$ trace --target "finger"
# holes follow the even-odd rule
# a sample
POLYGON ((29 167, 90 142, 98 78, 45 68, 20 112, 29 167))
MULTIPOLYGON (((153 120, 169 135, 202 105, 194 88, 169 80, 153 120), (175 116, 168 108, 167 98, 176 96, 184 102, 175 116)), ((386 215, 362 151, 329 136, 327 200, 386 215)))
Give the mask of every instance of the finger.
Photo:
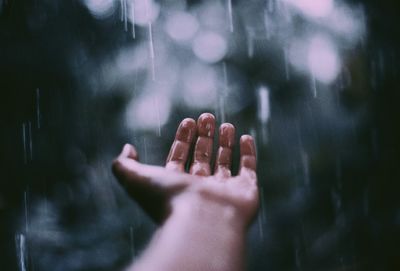
POLYGON ((113 161, 112 168, 113 173, 118 179, 122 185, 128 188, 133 187, 147 187, 153 189, 164 189, 183 186, 181 185, 186 185, 191 182, 186 174, 171 172, 162 167, 142 164, 135 159, 137 156, 136 152, 133 146, 127 144, 124 147, 120 155, 113 161))
POLYGON ((168 201, 171 195, 178 193, 184 189, 193 182, 198 182, 197 178, 201 177, 191 176, 185 173, 169 171, 163 167, 146 165, 142 164, 134 159, 138 157, 133 147, 128 145, 124 147, 118 158, 114 160, 112 168, 115 175, 120 183, 125 189, 128 194, 135 199, 142 208, 146 212, 156 221, 161 223, 171 210, 168 201))
POLYGON ((256 150, 253 138, 249 135, 243 135, 240 140, 240 164, 239 175, 245 175, 243 174, 249 175, 253 178, 256 178, 256 150))
POLYGON ((125 168, 124 164, 128 161, 133 161, 135 164, 137 160, 138 162, 138 155, 136 150, 133 146, 129 144, 125 144, 121 152, 118 156, 113 162, 112 165, 112 171, 119 180, 122 176, 124 172, 125 168))
POLYGON ((220 126, 219 133, 219 147, 215 164, 215 174, 224 178, 227 178, 231 176, 231 172, 232 156, 233 148, 235 137, 235 127, 229 123, 225 123, 220 126))
POLYGON ((212 152, 213 139, 215 127, 215 118, 212 114, 208 113, 203 113, 199 118, 197 124, 197 130, 198 138, 195 146, 194 153, 193 162, 190 169, 190 173, 195 175, 208 176, 211 174, 210 164, 212 152))
POLYGON ((136 160, 138 160, 138 154, 136 150, 133 146, 129 144, 125 144, 121 153, 119 156, 122 157, 130 158, 136 160))
POLYGON ((179 126, 176 133, 175 139, 171 147, 167 160, 166 164, 166 168, 178 171, 184 172, 185 165, 187 161, 191 145, 193 141, 194 137, 196 133, 196 123, 193 119, 187 118, 182 121, 179 126))

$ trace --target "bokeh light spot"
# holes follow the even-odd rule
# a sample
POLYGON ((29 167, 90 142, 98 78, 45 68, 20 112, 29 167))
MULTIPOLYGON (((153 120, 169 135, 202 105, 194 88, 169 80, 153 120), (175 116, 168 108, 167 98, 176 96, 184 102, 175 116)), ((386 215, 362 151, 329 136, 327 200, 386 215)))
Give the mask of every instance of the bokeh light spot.
POLYGON ((308 16, 313 17, 323 17, 328 16, 333 9, 334 8, 334 4, 333 0, 285 0, 285 1, 301 11, 303 13, 308 16))
POLYGON ((197 19, 192 15, 188 13, 184 12, 177 12, 170 16, 169 16, 166 22, 166 31, 170 37, 174 40, 178 42, 184 42, 189 40, 193 38, 197 31, 199 26, 197 19))
POLYGON ((84 2, 87 7, 92 15, 97 18, 105 18, 112 15, 114 12, 116 8, 115 1, 113 0, 84 0, 84 2))
POLYGON ((193 64, 183 73, 183 84, 184 86, 183 99, 186 104, 194 108, 208 108, 214 105, 216 101, 217 93, 217 77, 214 70, 210 67, 197 64, 193 64))
POLYGON ((193 50, 196 56, 203 61, 210 63, 214 63, 219 61, 223 59, 227 52, 227 42, 224 37, 219 34, 215 32, 210 31, 206 31, 198 34, 195 38, 193 44, 193 50))
POLYGON ((151 23, 155 21, 158 17, 160 12, 160 5, 152 0, 134 0, 131 5, 130 8, 129 15, 128 15, 131 22, 137 25, 141 26, 145 26, 149 23, 151 23))
POLYGON ((126 113, 126 126, 132 129, 153 130, 155 131, 165 124, 168 121, 171 109, 171 104, 168 98, 159 93, 156 93, 152 95, 147 95, 136 100, 134 100, 128 105, 126 113))
POLYGON ((325 38, 320 36, 316 36, 311 40, 308 52, 308 64, 310 71, 315 78, 320 81, 324 83, 330 83, 335 80, 339 73, 340 69, 340 62, 337 50, 332 42, 325 38))

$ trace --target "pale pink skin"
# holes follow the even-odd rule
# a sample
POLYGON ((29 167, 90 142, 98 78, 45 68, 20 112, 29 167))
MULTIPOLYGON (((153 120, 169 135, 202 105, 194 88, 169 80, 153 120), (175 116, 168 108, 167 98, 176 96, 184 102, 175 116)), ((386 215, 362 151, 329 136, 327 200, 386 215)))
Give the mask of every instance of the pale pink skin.
POLYGON ((130 269, 135 271, 172 270, 232 271, 244 269, 245 247, 245 237, 246 231, 257 211, 259 202, 257 184, 255 148, 253 138, 244 134, 240 139, 240 162, 239 173, 236 177, 231 175, 232 150, 235 139, 235 127, 227 122, 219 127, 219 146, 215 160, 214 173, 210 164, 215 127, 215 119, 212 114, 204 113, 199 118, 197 122, 192 119, 184 119, 178 128, 165 167, 145 165, 138 162, 136 150, 130 144, 125 145, 122 152, 112 165, 114 173, 131 196, 142 206, 145 211, 161 225, 148 247, 130 269), (184 171, 193 142, 196 141, 189 173, 184 171))

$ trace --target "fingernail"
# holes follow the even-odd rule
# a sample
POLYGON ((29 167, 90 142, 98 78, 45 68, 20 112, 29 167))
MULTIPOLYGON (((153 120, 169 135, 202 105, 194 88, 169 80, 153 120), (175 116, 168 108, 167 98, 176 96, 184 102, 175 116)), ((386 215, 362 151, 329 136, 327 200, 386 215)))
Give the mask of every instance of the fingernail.
POLYGON ((190 143, 192 140, 196 131, 195 126, 196 128, 196 124, 194 120, 192 119, 186 119, 182 121, 178 129, 177 133, 176 138, 181 141, 188 142, 190 143))
POLYGON ((125 144, 123 147, 122 152, 121 152, 124 156, 128 156, 130 152, 131 148, 131 145, 129 144, 125 144))
POLYGON ((242 154, 254 155, 256 154, 256 150, 255 149, 253 137, 249 135, 242 135, 240 140, 242 145, 241 150, 244 153, 242 154))
POLYGON ((235 128, 232 124, 228 123, 225 123, 220 126, 220 131, 219 142, 220 146, 232 148, 234 144, 234 140, 235 128))
POLYGON ((198 124, 198 129, 199 135, 210 137, 211 137, 214 135, 215 125, 215 118, 212 114, 208 113, 204 113, 199 117, 198 124))

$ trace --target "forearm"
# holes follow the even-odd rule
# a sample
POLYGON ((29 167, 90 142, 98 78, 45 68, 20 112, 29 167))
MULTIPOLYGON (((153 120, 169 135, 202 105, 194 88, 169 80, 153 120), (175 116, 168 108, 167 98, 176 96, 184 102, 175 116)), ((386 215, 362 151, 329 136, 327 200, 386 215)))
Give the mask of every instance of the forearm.
POLYGON ((208 201, 204 202, 202 201, 175 211, 165 224, 157 233, 146 251, 130 270, 135 271, 156 271, 160 270, 171 271, 177 271, 181 270, 190 271, 198 270, 205 271, 210 271, 214 270, 223 271, 238 271, 244 269, 245 228, 236 213, 235 209, 217 202, 208 201))

